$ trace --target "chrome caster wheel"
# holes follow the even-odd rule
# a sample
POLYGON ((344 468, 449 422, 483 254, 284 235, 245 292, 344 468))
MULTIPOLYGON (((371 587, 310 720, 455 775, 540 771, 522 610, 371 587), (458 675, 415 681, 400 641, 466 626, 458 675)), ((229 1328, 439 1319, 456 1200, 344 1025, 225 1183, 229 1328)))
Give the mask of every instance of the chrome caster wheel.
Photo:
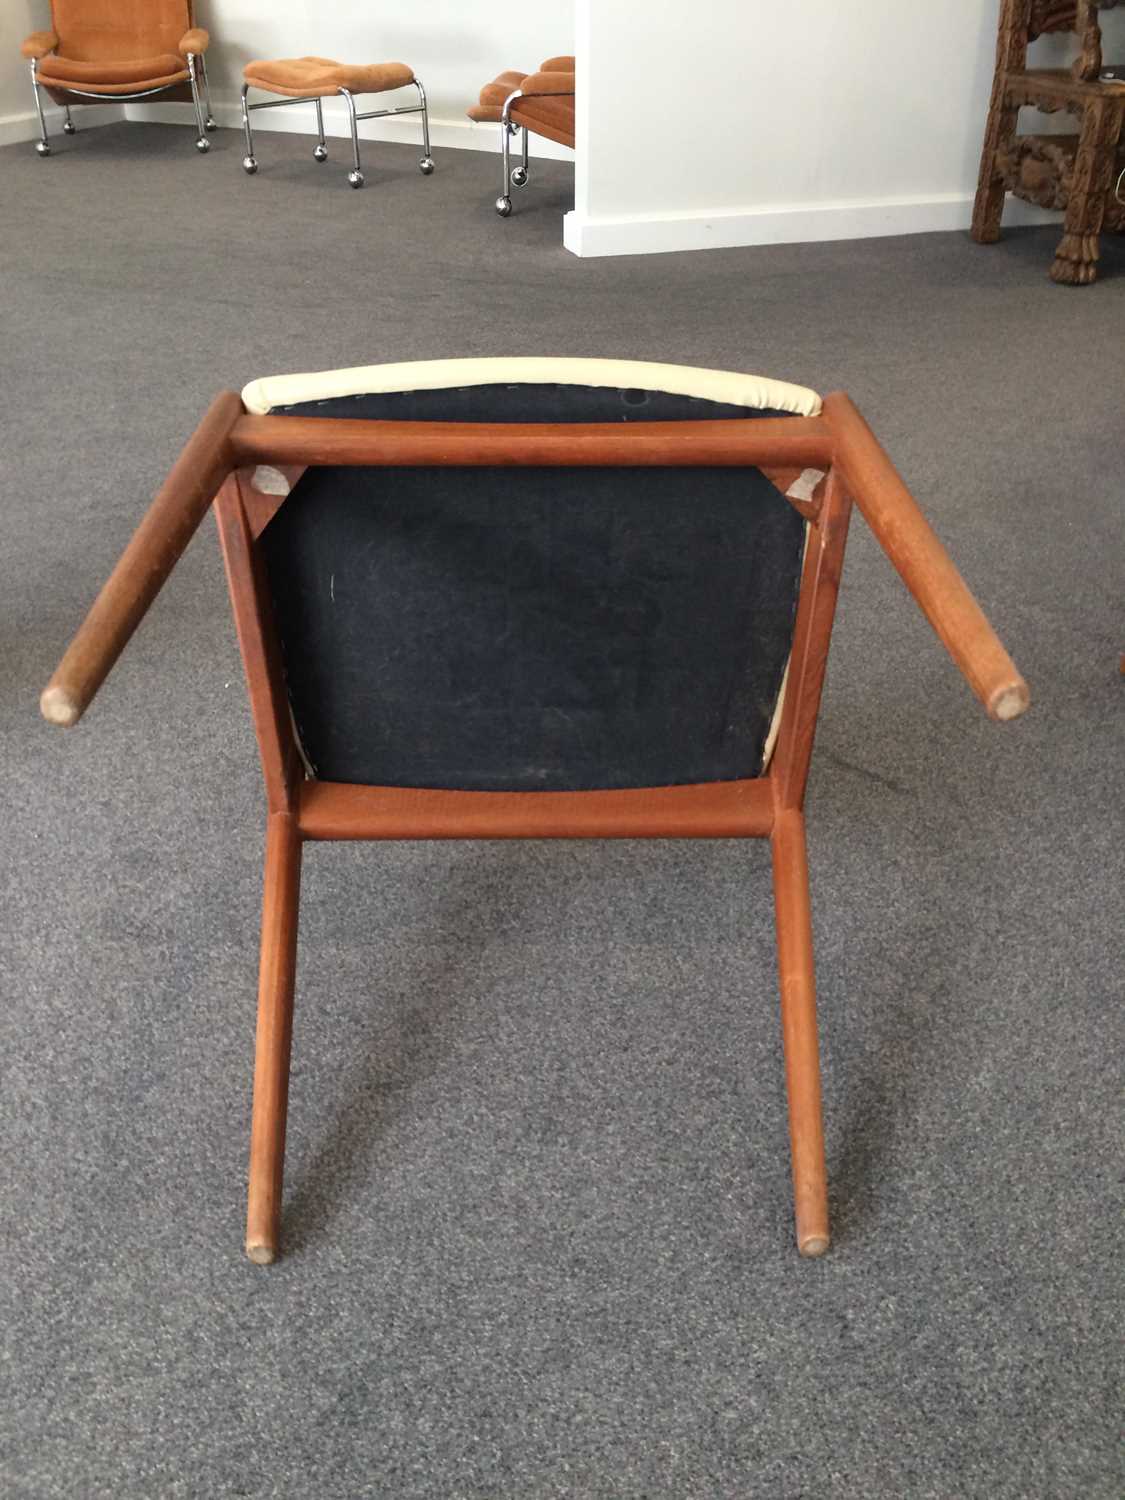
POLYGON ((254 155, 248 155, 243 158, 242 165, 245 172, 249 175, 254 175, 258 170, 258 164, 254 155))
POLYGON ((528 170, 522 166, 514 168, 511 175, 513 184, 518 187, 523 187, 528 182, 528 170))
POLYGON ((512 203, 510 197, 502 196, 496 200, 495 207, 496 213, 502 217, 507 217, 511 215, 512 211, 512 203))
POLYGON ((63 130, 66 135, 75 135, 77 128, 73 122, 68 120, 63 123, 63 130))
POLYGON ((319 144, 314 147, 313 156, 317 162, 322 163, 328 159, 328 150, 326 145, 319 144))
POLYGON ((433 173, 435 164, 431 157, 426 156, 419 160, 419 170, 424 175, 429 175, 433 173))
POLYGON ((196 140, 196 149, 201 154, 205 154, 211 150, 211 141, 204 136, 196 140))
POLYGON ((348 182, 353 189, 358 189, 363 187, 365 179, 363 173, 357 170, 352 170, 348 175, 348 182))
POLYGON ((46 141, 38 141, 35 148, 38 154, 42 157, 48 157, 51 153, 51 149, 49 145, 46 141))
POLYGON ((205 119, 204 126, 206 131, 211 132, 215 131, 217 128, 217 124, 214 118, 209 116, 205 119))

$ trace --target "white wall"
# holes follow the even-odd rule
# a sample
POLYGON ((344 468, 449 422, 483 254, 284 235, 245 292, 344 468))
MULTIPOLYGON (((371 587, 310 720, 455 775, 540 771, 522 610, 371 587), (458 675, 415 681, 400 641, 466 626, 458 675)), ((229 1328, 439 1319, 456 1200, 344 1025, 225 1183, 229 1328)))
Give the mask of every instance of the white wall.
POLYGON ((22 138, 14 133, 17 123, 34 108, 27 63, 19 53, 19 46, 25 36, 45 24, 39 19, 49 11, 46 0, 5 0, 0 6, 0 144, 6 144, 8 140, 22 138))
MULTIPOLYGON (((573 51, 575 0, 347 0, 196 0, 195 19, 212 33, 208 65, 216 116, 222 125, 235 125, 239 118, 236 104, 244 63, 255 58, 318 55, 362 62, 398 59, 410 63, 424 83, 429 100, 435 147, 462 146, 497 149, 498 126, 472 126, 464 111, 477 100, 481 87, 505 68, 535 69, 546 57, 573 51)), ((50 27, 50 0, 0 0, 0 143, 37 136, 28 66, 19 53, 19 44, 29 32, 50 27)), ((104 116, 190 121, 191 106, 177 103, 84 108, 76 117, 80 127, 104 116)), ((310 131, 313 119, 312 106, 256 113, 254 131, 276 128, 310 131)), ((416 139, 417 118, 395 123, 368 122, 362 129, 371 137, 416 139)), ((325 109, 329 133, 346 134, 345 114, 334 104, 325 109)), ((533 137, 535 154, 570 157, 571 153, 533 137)))
MULTIPOLYGON (((365 0, 196 0, 195 17, 212 35, 208 66, 216 117, 221 125, 236 125, 240 118, 236 105, 245 63, 254 59, 319 55, 350 62, 403 61, 414 69, 427 91, 434 147, 498 148, 498 127, 473 125, 464 112, 477 101, 481 87, 503 70, 516 67, 534 70, 544 58, 574 50, 574 0, 365 0)), ((314 130, 312 105, 255 113, 253 129, 314 130)), ((416 117, 397 122, 365 122, 360 133, 372 138, 417 140, 419 127, 416 117)), ((188 106, 129 105, 129 118, 189 119, 188 106)), ((324 105, 328 134, 349 133, 342 102, 324 105)), ((360 109, 414 103, 413 90, 408 95, 361 101, 360 109)), ((532 140, 533 154, 568 157, 572 154, 536 137, 532 140)))
MULTIPOLYGON (((0 0, 0 146, 38 138, 39 133, 28 61, 19 52, 21 41, 33 31, 48 29, 51 23, 50 0, 0 0)), ((52 135, 61 128, 62 112, 45 99, 45 110, 52 135)), ((122 106, 93 106, 97 119, 123 118, 122 106)))
MULTIPOLYGON (((790 0, 783 5, 741 0, 577 0, 579 154, 575 212, 566 218, 565 243, 578 254, 605 254, 858 236, 963 227, 969 223, 994 62, 999 0, 943 0, 938 4, 892 0, 790 0)), ((1054 36, 1038 43, 1038 66, 1072 55, 1073 40, 1054 36)), ((1107 42, 1125 37, 1122 12, 1110 12, 1105 23, 1107 42)), ((1009 216, 1045 217, 1022 205, 1009 216)))

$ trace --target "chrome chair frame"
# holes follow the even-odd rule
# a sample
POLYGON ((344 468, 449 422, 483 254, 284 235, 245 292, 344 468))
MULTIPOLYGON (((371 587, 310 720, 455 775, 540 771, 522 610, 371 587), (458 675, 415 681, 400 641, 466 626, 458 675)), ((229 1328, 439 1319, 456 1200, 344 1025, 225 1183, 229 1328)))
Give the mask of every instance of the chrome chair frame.
MULTIPOLYGON (((418 105, 357 112, 354 93, 340 86, 337 91, 346 101, 350 122, 353 157, 353 168, 348 174, 348 182, 355 189, 363 188, 365 180, 361 165, 358 130, 358 121, 393 116, 420 113, 422 118, 423 154, 418 163, 420 172, 428 176, 434 171, 434 162, 431 156, 427 100, 422 82, 416 78, 411 83, 418 90, 419 101, 418 105)), ((249 117, 252 111, 295 105, 313 103, 316 107, 318 139, 313 155, 316 162, 324 162, 328 155, 324 126, 322 101, 324 96, 280 97, 249 104, 247 97, 251 84, 244 82, 241 91, 242 120, 247 151, 242 164, 247 175, 254 175, 258 169, 249 117)))
MULTIPOLYGON (((500 122, 502 166, 502 191, 495 204, 497 214, 505 218, 512 214, 511 188, 525 186, 529 179, 529 132, 527 127, 512 122, 510 115, 512 105, 524 95, 522 90, 516 89, 505 101, 500 122), (522 131, 522 163, 516 168, 511 168, 510 139, 518 131, 522 131)), ((537 93, 528 97, 541 98, 574 97, 573 91, 568 90, 552 93, 537 93)))
MULTIPOLYGON (((83 90, 50 80, 41 83, 38 72, 39 58, 31 60, 30 66, 41 138, 36 144, 37 155, 45 158, 51 154, 41 92, 45 86, 90 102, 117 103, 141 101, 182 86, 180 82, 128 94, 107 94, 83 90)), ((217 128, 213 116, 204 54, 188 52, 186 59, 197 129, 196 149, 203 155, 212 147, 207 135, 217 128), (199 93, 202 82, 203 100, 199 93)), ((63 134, 74 135, 77 129, 71 117, 69 102, 63 100, 64 117, 63 134)))

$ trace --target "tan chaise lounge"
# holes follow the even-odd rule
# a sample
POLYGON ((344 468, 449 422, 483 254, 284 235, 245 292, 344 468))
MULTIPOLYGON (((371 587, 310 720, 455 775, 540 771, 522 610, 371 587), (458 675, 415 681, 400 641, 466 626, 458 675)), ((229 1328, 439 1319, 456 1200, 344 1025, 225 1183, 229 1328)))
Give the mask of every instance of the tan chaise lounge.
POLYGON ((474 122, 496 122, 500 124, 503 167, 502 191, 495 204, 497 214, 505 218, 512 212, 511 186, 523 187, 529 179, 529 131, 573 149, 575 142, 575 57, 560 56, 546 60, 535 74, 506 71, 481 90, 479 104, 466 111, 474 122), (510 136, 522 128, 522 162, 513 170, 510 160, 510 136))
POLYGON ((408 65, 398 62, 349 65, 315 55, 302 58, 253 61, 245 66, 241 98, 246 151, 242 166, 249 176, 258 171, 249 117, 251 111, 309 102, 315 103, 319 138, 313 153, 315 161, 324 162, 328 156, 323 117, 322 98, 341 96, 349 110, 354 165, 347 178, 352 188, 361 188, 365 181, 361 166, 357 121, 419 112, 422 118, 423 152, 418 168, 425 176, 433 173, 434 163, 430 153, 427 102, 423 85, 408 65), (360 94, 392 91, 410 86, 418 91, 419 103, 415 105, 357 113, 355 99, 360 94), (283 97, 250 104, 246 98, 250 87, 283 97))
POLYGON ((70 114, 71 102, 133 101, 167 93, 174 98, 191 98, 196 114, 198 152, 205 153, 211 148, 207 133, 216 127, 211 110, 204 55, 209 44, 209 32, 194 25, 190 0, 149 0, 143 5, 124 6, 111 0, 52 0, 52 29, 31 34, 22 42, 21 53, 30 63, 41 136, 35 147, 43 158, 51 154, 41 96, 43 88, 65 111, 64 134, 73 135, 76 129, 70 114))

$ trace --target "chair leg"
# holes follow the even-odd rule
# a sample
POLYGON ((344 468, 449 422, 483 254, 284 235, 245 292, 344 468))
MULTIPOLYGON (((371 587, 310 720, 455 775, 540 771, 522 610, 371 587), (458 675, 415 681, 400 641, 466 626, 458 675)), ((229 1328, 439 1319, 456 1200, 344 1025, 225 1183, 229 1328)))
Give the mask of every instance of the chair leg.
POLYGON ((317 162, 324 162, 328 156, 328 149, 326 144, 322 100, 318 95, 314 100, 317 120, 318 134, 318 143, 313 152, 314 158, 317 162))
POLYGON ((348 108, 350 120, 353 151, 353 169, 348 175, 348 181, 351 186, 356 189, 362 188, 365 180, 361 167, 357 117, 354 97, 350 91, 341 87, 339 92, 345 99, 348 108))
POLYGON ((423 143, 423 155, 419 162, 419 169, 423 175, 431 175, 434 169, 434 163, 431 155, 427 101, 424 88, 420 80, 414 79, 414 85, 418 92, 422 121, 423 143))
POLYGON ((502 190, 495 203, 495 210, 502 217, 509 217, 512 211, 511 188, 512 174, 510 154, 510 139, 513 129, 506 117, 501 122, 502 190))
POLYGON ((51 150, 47 134, 47 130, 38 78, 36 62, 31 60, 31 74, 40 129, 41 140, 35 144, 37 152, 41 157, 49 156, 51 150))
POLYGON ((521 130, 521 161, 519 165, 512 169, 511 178, 513 186, 522 187, 526 185, 529 179, 529 131, 525 125, 521 130))
POLYGON ((205 113, 204 126, 207 132, 212 132, 218 127, 213 115, 205 57, 202 53, 197 56, 202 81, 205 104, 205 113))
POLYGON ((779 812, 771 838, 783 1038, 785 1058, 797 1240, 801 1255, 820 1256, 829 1246, 827 1190, 818 1051, 813 952, 804 818, 795 808, 779 812))
POLYGON ((196 148, 203 155, 211 150, 211 142, 207 136, 202 102, 200 96, 197 60, 196 54, 188 53, 187 58, 190 85, 196 118, 197 130, 196 148))
POLYGON ((992 102, 984 142, 970 235, 978 243, 993 243, 998 240, 1007 188, 1003 177, 998 170, 998 157, 1009 149, 1016 136, 1018 109, 1009 103, 1001 92, 992 102))
POLYGON ((64 102, 64 108, 65 118, 63 126, 64 133, 68 135, 72 135, 76 133, 77 128, 72 120, 70 106, 68 102, 64 102))
POLYGON ((1111 190, 1118 141, 1121 133, 1122 111, 1118 103, 1096 98, 1086 104, 1069 191, 1064 230, 1050 273, 1051 279, 1058 283, 1072 285, 1088 285, 1096 280, 1100 248, 1100 237, 1107 201, 1111 190))
POLYGON ((246 150, 242 164, 244 171, 249 175, 254 175, 258 169, 258 165, 254 152, 254 146, 250 122, 250 116, 247 100, 248 84, 244 83, 241 89, 241 110, 246 150))
POLYGON ((249 1178, 246 1253, 257 1264, 271 1264, 278 1252, 282 1196, 299 905, 301 842, 294 818, 289 813, 273 813, 268 820, 267 827, 249 1178))

